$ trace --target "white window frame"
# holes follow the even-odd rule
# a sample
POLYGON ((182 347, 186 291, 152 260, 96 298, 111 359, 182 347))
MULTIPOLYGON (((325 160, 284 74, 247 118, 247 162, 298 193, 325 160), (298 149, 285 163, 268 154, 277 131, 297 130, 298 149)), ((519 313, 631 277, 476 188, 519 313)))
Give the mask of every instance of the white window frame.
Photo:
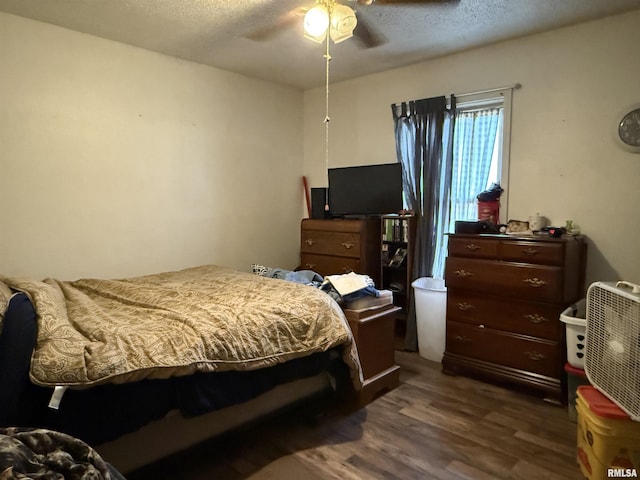
POLYGON ((506 223, 509 218, 508 202, 509 198, 509 184, 511 129, 512 108, 513 92, 514 88, 519 88, 519 85, 512 87, 499 88, 484 92, 456 95, 456 109, 460 111, 484 108, 500 105, 503 109, 502 139, 501 150, 499 158, 500 184, 505 191, 500 200, 500 223, 506 223))

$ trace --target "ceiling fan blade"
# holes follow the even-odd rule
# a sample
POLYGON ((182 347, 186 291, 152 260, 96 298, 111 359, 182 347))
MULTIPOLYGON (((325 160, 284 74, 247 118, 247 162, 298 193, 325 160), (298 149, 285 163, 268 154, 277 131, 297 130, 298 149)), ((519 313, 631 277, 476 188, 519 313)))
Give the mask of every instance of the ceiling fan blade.
POLYGON ((366 48, 372 48, 386 43, 386 38, 376 31, 368 24, 369 23, 360 16, 358 19, 357 25, 353 33, 355 38, 366 48))
POLYGON ((300 19, 306 13, 307 9, 302 7, 299 7, 286 13, 285 15, 281 16, 275 24, 266 27, 249 33, 244 37, 256 41, 263 41, 271 39, 283 31, 293 26, 300 21, 300 19))
POLYGON ((457 2, 460 0, 357 0, 358 3, 362 5, 370 5, 374 4, 381 5, 391 5, 396 4, 400 5, 405 4, 423 4, 444 3, 448 3, 457 2))

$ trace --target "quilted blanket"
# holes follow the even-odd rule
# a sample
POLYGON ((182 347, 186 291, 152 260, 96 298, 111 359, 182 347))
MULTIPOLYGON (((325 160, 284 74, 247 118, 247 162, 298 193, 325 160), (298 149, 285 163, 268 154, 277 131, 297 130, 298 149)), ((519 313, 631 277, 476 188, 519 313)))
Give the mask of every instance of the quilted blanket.
POLYGON ((38 336, 31 363, 31 380, 38 385, 86 386, 95 384, 133 382, 145 378, 167 378, 201 371, 246 370, 261 368, 342 345, 344 360, 351 369, 353 384, 357 388, 361 387, 362 376, 357 354, 347 322, 339 306, 324 292, 308 286, 249 274, 213 265, 209 265, 178 271, 118 280, 84 279, 70 282, 51 279, 39 280, 0 277, 0 281, 30 297, 38 315, 38 336))
POLYGON ((73 437, 59 432, 43 429, 15 428, 0 428, 0 479, 5 480, 33 479, 44 480, 124 480, 123 476, 103 460, 96 451, 83 442, 73 437))

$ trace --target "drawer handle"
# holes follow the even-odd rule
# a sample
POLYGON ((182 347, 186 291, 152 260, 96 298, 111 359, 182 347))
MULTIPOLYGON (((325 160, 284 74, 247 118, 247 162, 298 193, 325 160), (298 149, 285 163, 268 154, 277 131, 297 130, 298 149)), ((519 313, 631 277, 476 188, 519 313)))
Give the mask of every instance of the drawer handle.
POLYGON ((467 278, 473 275, 471 272, 468 272, 462 269, 463 270, 459 270, 455 271, 455 275, 456 275, 460 278, 467 278))
POLYGON ((537 278, 528 278, 522 281, 526 283, 535 288, 538 288, 547 285, 547 282, 544 281, 537 278))
POLYGON ((464 302, 461 302, 457 304, 458 309, 462 311, 468 311, 476 307, 468 303, 464 302))
POLYGON ((346 249, 350 249, 354 247, 356 245, 350 242, 344 242, 340 244, 346 248, 346 249))
POLYGON ((524 353, 528 358, 532 360, 537 361, 541 360, 545 358, 545 355, 541 353, 537 352, 524 352, 524 353))
POLYGON ((545 317, 537 314, 530 314, 528 315, 524 315, 524 318, 528 319, 531 323, 538 324, 539 324, 550 321, 545 317))
POLYGON ((314 243, 313 239, 306 239, 305 242, 308 246, 312 246, 315 242, 314 243))
POLYGON ((466 245, 466 249, 467 249, 470 251, 476 251, 480 249, 481 248, 477 245, 472 243, 466 245))
POLYGON ((526 255, 531 256, 529 257, 536 255, 538 252, 538 250, 533 248, 528 248, 522 251, 526 255))
POLYGON ((305 265, 309 270, 313 270, 316 265, 317 264, 307 263, 305 265))
POLYGON ((462 335, 458 335, 454 337, 455 340, 460 343, 466 344, 471 342, 471 339, 468 337, 460 336, 462 335))

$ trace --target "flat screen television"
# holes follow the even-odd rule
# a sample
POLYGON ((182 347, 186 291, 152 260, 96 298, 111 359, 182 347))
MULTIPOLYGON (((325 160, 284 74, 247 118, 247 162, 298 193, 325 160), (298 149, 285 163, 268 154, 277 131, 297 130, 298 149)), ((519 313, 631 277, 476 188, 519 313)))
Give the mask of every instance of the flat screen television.
POLYGON ((329 208, 332 216, 346 216, 379 215, 397 213, 403 208, 402 183, 402 168, 400 163, 368 165, 350 167, 332 168, 328 170, 329 196, 329 208))

